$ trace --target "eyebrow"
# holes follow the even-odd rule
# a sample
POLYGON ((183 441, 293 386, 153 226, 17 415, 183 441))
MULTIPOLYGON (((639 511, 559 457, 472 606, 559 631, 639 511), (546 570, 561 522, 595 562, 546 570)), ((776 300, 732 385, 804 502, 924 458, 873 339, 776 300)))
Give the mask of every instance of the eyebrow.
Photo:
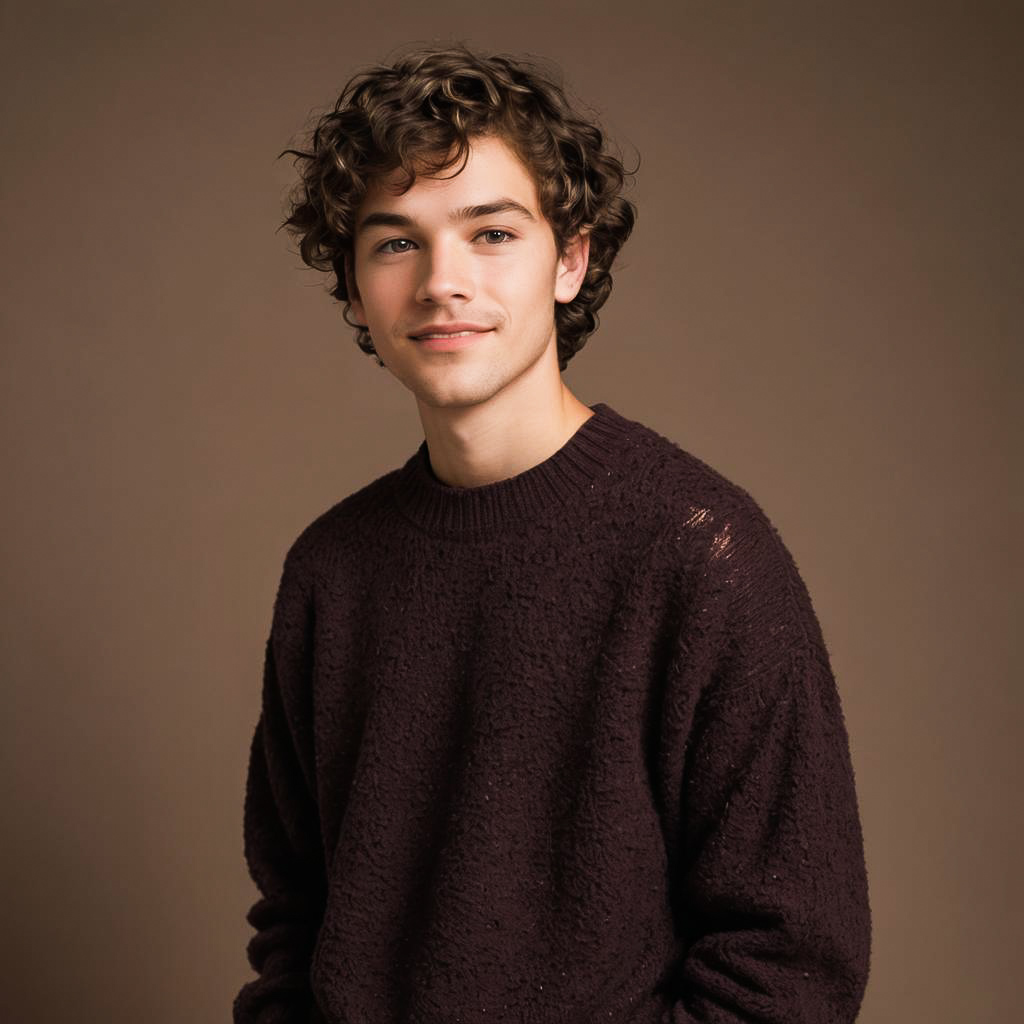
MULTIPOLYGON (((487 203, 469 206, 454 210, 449 215, 449 222, 458 223, 503 213, 513 213, 521 215, 531 221, 536 219, 530 211, 520 203, 510 198, 501 198, 487 203)), ((406 228, 414 226, 414 220, 402 214, 381 211, 368 214, 357 224, 357 231, 376 226, 406 228)))

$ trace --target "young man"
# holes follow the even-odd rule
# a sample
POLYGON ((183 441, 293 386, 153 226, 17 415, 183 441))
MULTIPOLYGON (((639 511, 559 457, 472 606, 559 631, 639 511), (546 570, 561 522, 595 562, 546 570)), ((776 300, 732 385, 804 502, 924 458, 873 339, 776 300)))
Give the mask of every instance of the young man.
POLYGON ((334 294, 354 316, 358 343, 415 395, 425 440, 404 464, 336 504, 305 527, 286 554, 267 645, 262 710, 251 748, 244 823, 246 860, 262 896, 250 910, 249 960, 258 974, 234 1000, 235 1024, 440 1024, 764 1022, 811 1024, 854 1021, 869 974, 870 917, 862 837, 846 730, 826 647, 805 586, 782 540, 751 495, 672 442, 602 402, 588 407, 568 390, 560 373, 591 332, 611 286, 610 265, 634 223, 621 164, 606 152, 601 131, 571 109, 559 87, 526 61, 479 56, 460 47, 417 52, 353 79, 311 138, 289 221, 308 264, 335 272, 334 294))

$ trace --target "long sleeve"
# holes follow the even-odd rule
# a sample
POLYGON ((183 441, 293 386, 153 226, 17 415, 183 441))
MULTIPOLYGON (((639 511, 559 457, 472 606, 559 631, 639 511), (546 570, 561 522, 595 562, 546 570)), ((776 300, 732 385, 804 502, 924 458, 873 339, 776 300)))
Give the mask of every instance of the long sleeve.
POLYGON ((662 1024, 737 1024, 754 1021, 776 1024, 850 1024, 859 1010, 868 977, 871 929, 864 851, 847 734, 832 669, 810 599, 787 549, 768 521, 756 517, 753 523, 729 525, 716 536, 705 588, 695 606, 694 628, 676 662, 676 694, 700 692, 686 712, 682 747, 673 903, 686 949, 672 977, 673 997, 662 1024))
POLYGON ((286 559, 265 654, 261 711, 251 744, 244 808, 244 846, 246 863, 261 896, 247 913, 247 920, 256 930, 247 947, 248 961, 259 977, 244 985, 233 1002, 234 1024, 307 1024, 313 1005, 310 977, 312 955, 323 914, 326 896, 325 873, 312 767, 312 729, 310 697, 312 658, 312 608, 307 574, 301 572, 293 551, 286 559))

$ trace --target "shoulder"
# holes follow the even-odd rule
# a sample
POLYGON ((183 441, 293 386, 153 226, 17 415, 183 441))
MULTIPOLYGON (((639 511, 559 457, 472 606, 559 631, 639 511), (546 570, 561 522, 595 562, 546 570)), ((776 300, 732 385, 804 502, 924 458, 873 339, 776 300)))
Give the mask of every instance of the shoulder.
POLYGON ((359 552, 368 550, 367 537, 390 511, 393 482, 400 469, 395 469, 378 477, 318 513, 301 528, 285 549, 282 577, 308 589, 316 579, 333 575, 340 563, 358 564, 359 552))
POLYGON ((709 546, 719 537, 719 544, 738 529, 773 528, 761 504, 742 484, 669 437, 634 419, 631 423, 635 438, 634 473, 630 486, 636 496, 634 500, 638 513, 653 525, 670 533, 674 526, 684 529, 686 534, 709 546))
POLYGON ((756 637, 773 636, 803 646, 824 647, 813 604, 790 548, 761 502, 738 481, 662 434, 645 426, 637 433, 645 449, 645 468, 637 488, 646 515, 650 516, 659 560, 673 582, 689 599, 717 603, 728 616, 730 629, 756 637))

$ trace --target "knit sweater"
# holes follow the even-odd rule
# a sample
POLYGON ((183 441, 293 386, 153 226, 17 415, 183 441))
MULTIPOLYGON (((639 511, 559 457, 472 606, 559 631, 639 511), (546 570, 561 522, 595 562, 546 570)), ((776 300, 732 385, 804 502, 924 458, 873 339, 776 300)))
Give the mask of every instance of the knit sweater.
POLYGON ((244 812, 244 850, 260 897, 250 910, 249 962, 257 974, 234 999, 234 1024, 740 1024, 825 1024, 854 1021, 867 983, 871 929, 862 835, 846 726, 826 647, 804 583, 778 532, 751 495, 674 442, 600 402, 571 438, 549 458, 509 479, 463 489, 435 476, 425 440, 406 463, 334 505, 303 529, 285 556, 266 649, 261 711, 251 746, 244 812))

